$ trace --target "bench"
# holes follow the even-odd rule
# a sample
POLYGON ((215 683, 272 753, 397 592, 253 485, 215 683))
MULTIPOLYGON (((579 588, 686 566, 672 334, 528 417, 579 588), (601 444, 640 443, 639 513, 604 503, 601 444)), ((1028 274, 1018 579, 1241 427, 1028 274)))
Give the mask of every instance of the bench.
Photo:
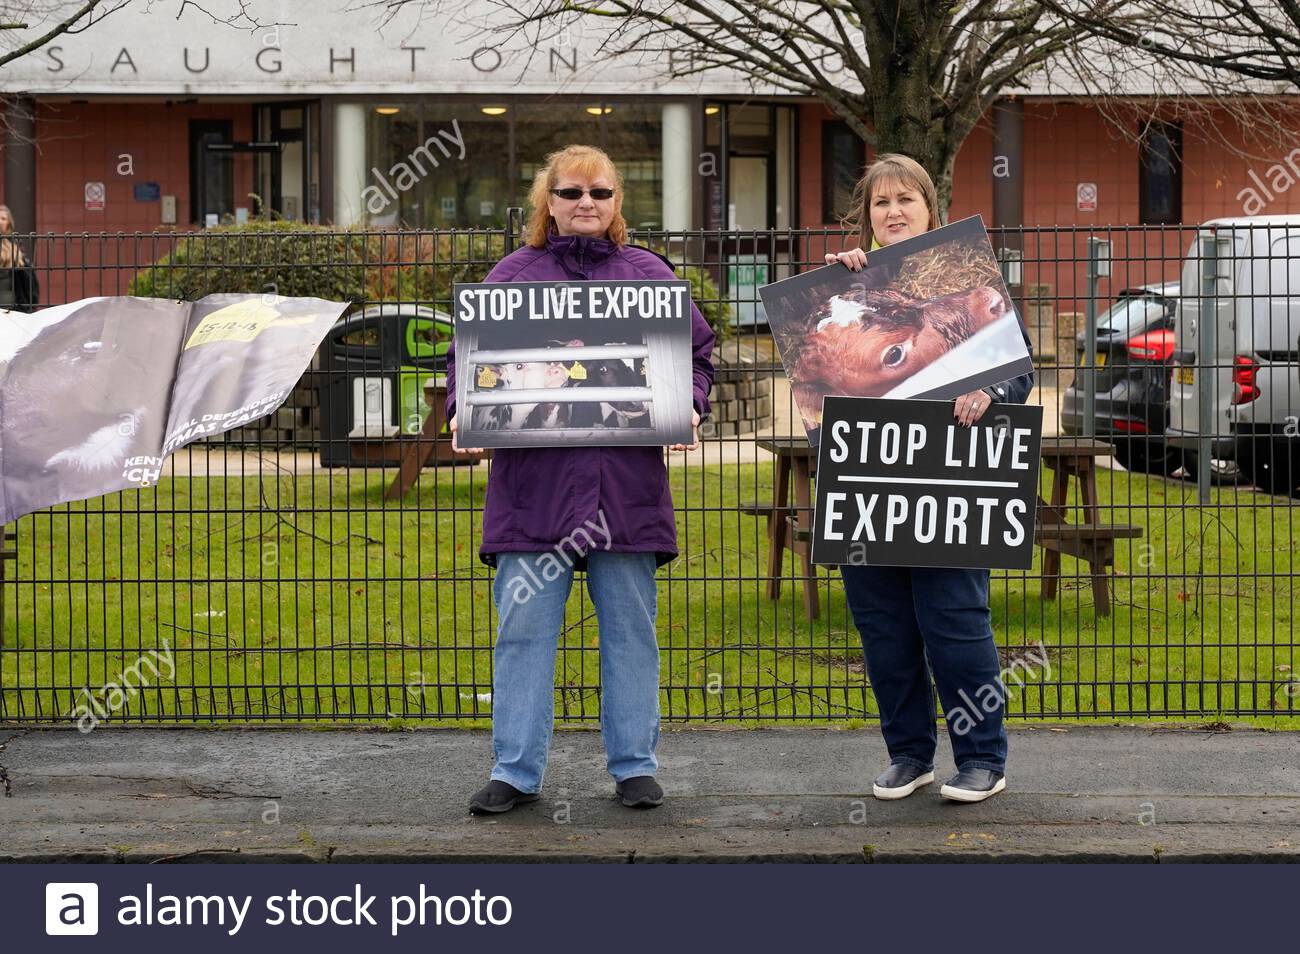
POLYGON ((1090 438, 1043 438, 1042 447, 1043 464, 1054 471, 1050 502, 1038 499, 1035 542, 1045 550, 1040 594, 1045 601, 1056 600, 1061 572, 1061 555, 1067 555, 1089 564, 1094 600, 1094 611, 1098 617, 1109 616, 1111 609, 1109 577, 1114 565, 1115 540, 1139 538, 1145 531, 1139 526, 1100 523, 1096 478, 1095 458, 1112 455, 1113 449, 1109 443, 1090 438), (1070 523, 1065 512, 1069 480, 1073 477, 1078 481, 1083 520, 1079 523, 1070 523))
MULTIPOLYGON (((431 376, 425 382, 423 389, 425 401, 431 410, 424 420, 420 434, 376 448, 375 452, 388 455, 379 459, 398 463, 398 472, 385 494, 387 500, 401 499, 417 481, 422 470, 432 457, 435 464, 454 464, 471 463, 492 457, 490 450, 481 455, 459 455, 452 451, 450 434, 445 416, 446 384, 431 376)), ((362 449, 363 455, 371 452, 369 446, 362 449)))
POLYGON ((16 563, 18 554, 17 545, 17 531, 5 529, 0 544, 0 646, 4 646, 4 604, 6 588, 7 570, 7 564, 12 561, 16 563))
POLYGON ((756 446, 774 455, 773 498, 771 503, 746 503, 741 505, 740 512, 766 518, 768 543, 767 578, 767 597, 773 601, 780 598, 784 551, 789 548, 802 562, 802 591, 805 616, 810 620, 818 619, 820 611, 815 568, 811 561, 811 536, 799 525, 810 526, 812 514, 811 479, 816 467, 816 452, 803 436, 792 436, 756 439, 756 446))

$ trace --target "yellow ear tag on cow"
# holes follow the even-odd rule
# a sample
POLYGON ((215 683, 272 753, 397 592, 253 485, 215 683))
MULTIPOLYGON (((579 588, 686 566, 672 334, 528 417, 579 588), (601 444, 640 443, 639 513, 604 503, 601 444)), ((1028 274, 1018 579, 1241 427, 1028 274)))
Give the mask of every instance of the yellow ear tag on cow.
POLYGON ((498 381, 498 375, 489 367, 484 366, 479 368, 478 375, 477 387, 486 388, 491 388, 495 387, 498 381))
POLYGON ((586 367, 580 362, 575 362, 568 370, 567 374, 569 379, 574 380, 585 380, 587 377, 586 367))

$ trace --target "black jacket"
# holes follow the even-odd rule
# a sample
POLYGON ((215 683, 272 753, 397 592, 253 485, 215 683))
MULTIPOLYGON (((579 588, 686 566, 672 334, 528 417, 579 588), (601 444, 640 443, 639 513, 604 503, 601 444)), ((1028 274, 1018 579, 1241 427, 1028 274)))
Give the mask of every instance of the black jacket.
POLYGON ((15 303, 13 310, 29 313, 33 312, 39 304, 40 293, 39 284, 31 255, 24 250, 25 265, 10 268, 15 303))
MULTIPOLYGON (((983 389, 996 402, 1025 404, 1034 386, 1035 376, 1032 369, 1027 373, 983 389)), ((1025 345, 1032 357, 1032 342, 1023 322, 1017 310, 1017 316, 1025 345)))

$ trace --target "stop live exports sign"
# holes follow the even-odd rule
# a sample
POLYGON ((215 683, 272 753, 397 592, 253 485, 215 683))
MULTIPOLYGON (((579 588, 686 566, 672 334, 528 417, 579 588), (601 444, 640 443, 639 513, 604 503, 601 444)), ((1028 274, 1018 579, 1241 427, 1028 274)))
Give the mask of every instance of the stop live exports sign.
POLYGON ((1032 565, 1042 422, 1042 407, 995 403, 973 427, 962 427, 953 416, 953 401, 905 400, 828 396, 823 401, 812 547, 813 563, 1028 569, 1032 565))

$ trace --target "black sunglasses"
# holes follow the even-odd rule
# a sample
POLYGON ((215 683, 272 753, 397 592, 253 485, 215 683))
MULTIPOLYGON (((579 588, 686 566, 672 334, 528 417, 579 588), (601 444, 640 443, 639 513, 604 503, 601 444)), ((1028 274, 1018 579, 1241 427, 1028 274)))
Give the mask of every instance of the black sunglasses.
POLYGON ((589 194, 593 200, 607 200, 613 198, 615 190, 608 188, 594 188, 587 190, 574 187, 551 189, 551 194, 566 200, 580 200, 584 194, 589 194))

